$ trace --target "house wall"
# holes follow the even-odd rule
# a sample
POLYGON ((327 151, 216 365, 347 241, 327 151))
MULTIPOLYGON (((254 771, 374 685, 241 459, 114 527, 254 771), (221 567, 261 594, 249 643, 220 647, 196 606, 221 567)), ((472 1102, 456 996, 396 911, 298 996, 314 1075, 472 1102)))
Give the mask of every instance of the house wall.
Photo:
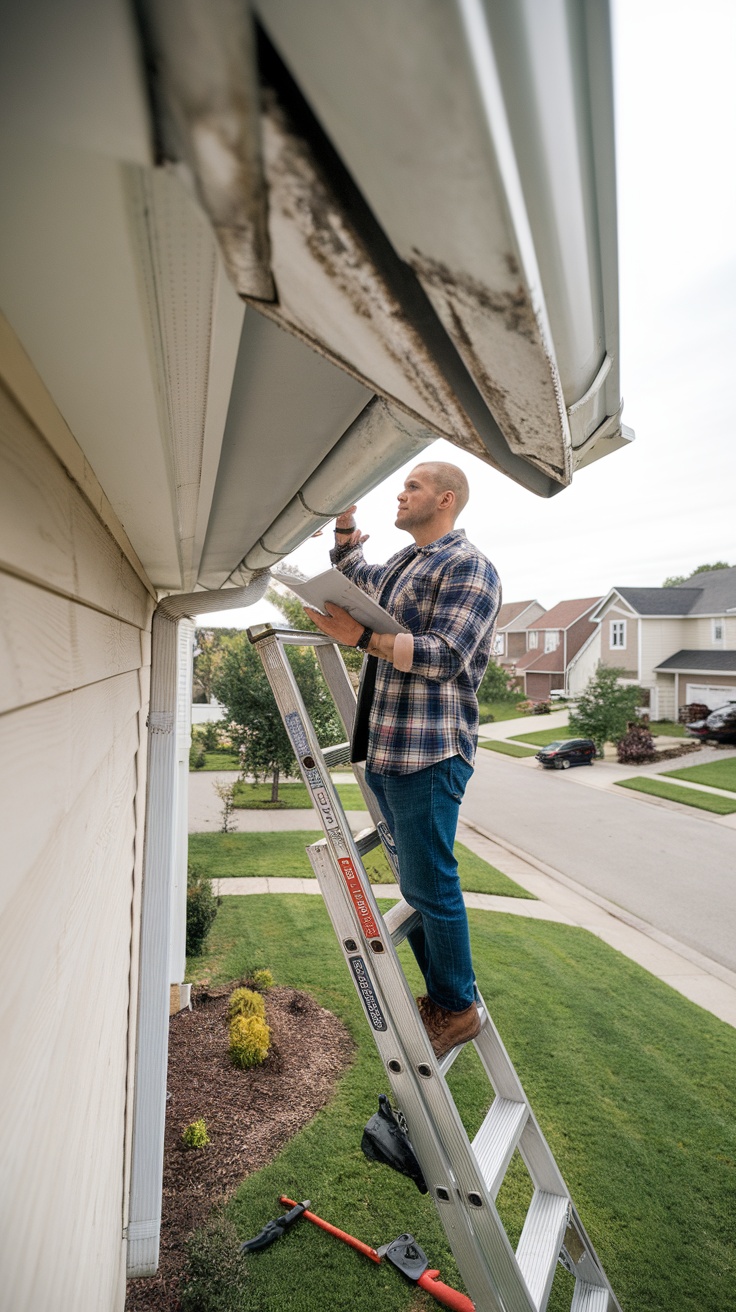
POLYGON ((132 1036, 129 1018, 134 1013, 145 778, 145 717, 148 698, 149 634, 153 599, 139 565, 120 543, 125 533, 108 518, 104 495, 26 357, 0 352, 0 599, 4 630, 0 648, 0 793, 4 809, 0 941, 4 972, 0 1029, 3 1068, 0 1097, 4 1165, 0 1225, 3 1253, 0 1307, 8 1312, 115 1312, 124 1302, 124 1237, 132 1036))
POLYGON ((579 649, 568 666, 567 683, 567 688, 569 696, 576 696, 583 692, 594 675, 601 661, 601 630, 600 624, 589 642, 579 649))
POLYGON ((691 626, 692 622, 686 619, 672 618, 668 619, 642 619, 642 660, 641 681, 644 686, 655 686, 658 676, 654 672, 656 666, 679 650, 688 647, 692 636, 691 626))
POLYGON ((506 635, 507 647, 507 655, 510 657, 518 657, 524 654, 526 650, 526 631, 514 632, 509 630, 506 635))
POLYGON ((638 629, 639 621, 628 611, 614 604, 606 612, 601 622, 601 663, 606 666, 621 669, 627 677, 636 678, 638 666, 638 629), (622 620, 626 622, 626 642, 623 648, 612 648, 610 642, 611 622, 622 620))

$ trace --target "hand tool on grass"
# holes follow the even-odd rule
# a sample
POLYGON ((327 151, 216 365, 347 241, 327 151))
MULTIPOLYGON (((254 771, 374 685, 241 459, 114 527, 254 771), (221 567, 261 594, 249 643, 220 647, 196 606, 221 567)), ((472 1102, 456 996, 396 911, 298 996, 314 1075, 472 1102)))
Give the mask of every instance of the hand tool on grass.
MULTIPOLYGON (((475 1312, 475 1305, 468 1297, 439 1280, 439 1269, 429 1269, 429 1262, 426 1255, 410 1234, 401 1235, 392 1243, 382 1246, 377 1250, 334 1226, 309 1210, 309 1203, 297 1204, 282 1194, 278 1201, 294 1211, 298 1206, 303 1209, 299 1214, 317 1226, 363 1254, 377 1264, 385 1258, 395 1266, 410 1280, 426 1291, 440 1303, 456 1312, 475 1312)), ((292 1216, 289 1211, 282 1220, 292 1216)))

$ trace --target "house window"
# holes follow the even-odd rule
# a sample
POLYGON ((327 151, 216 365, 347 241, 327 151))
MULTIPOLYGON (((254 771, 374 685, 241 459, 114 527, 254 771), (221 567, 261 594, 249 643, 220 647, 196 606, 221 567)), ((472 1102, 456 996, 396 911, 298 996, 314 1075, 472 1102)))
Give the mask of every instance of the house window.
POLYGON ((538 636, 539 636, 537 631, 529 631, 527 637, 528 649, 536 649, 538 646, 538 636))
POLYGON ((718 643, 722 642, 724 638, 724 624, 722 619, 714 619, 712 622, 713 643, 718 643))
POLYGON ((544 649, 545 653, 555 651, 559 644, 559 633, 556 631, 546 631, 545 636, 544 649))
POLYGON ((612 649, 617 648, 625 648, 626 644, 626 621, 612 621, 610 625, 610 646, 612 649))
POLYGON ((494 641, 494 655, 503 655, 505 647, 504 634, 496 634, 494 641))

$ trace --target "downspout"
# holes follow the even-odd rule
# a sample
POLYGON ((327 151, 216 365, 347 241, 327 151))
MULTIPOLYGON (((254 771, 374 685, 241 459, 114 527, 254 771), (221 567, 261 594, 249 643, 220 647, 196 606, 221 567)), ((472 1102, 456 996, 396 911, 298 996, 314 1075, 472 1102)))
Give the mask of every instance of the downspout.
POLYGON ((154 1275, 158 1266, 161 1217, 169 1016, 169 962, 173 861, 172 838, 176 789, 177 753, 177 654, 179 621, 183 618, 255 604, 264 596, 270 577, 268 570, 260 570, 243 587, 170 596, 161 601, 153 615, 145 839, 141 915, 139 981, 129 1217, 127 1232, 127 1273, 130 1278, 154 1275))

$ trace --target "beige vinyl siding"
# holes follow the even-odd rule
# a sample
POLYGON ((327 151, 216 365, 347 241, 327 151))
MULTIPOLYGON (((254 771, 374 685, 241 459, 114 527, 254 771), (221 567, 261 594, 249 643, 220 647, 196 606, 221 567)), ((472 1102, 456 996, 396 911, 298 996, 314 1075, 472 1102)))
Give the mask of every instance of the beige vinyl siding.
POLYGON ((658 676, 656 686, 656 705, 653 709, 655 719, 672 720, 677 719, 677 709, 675 693, 675 675, 665 673, 658 676))
POLYGON ((148 633, 153 602, 141 578, 86 497, 9 392, 0 385, 0 599, 4 631, 0 647, 0 791, 3 813, 0 943, 4 972, 0 1040, 3 1056, 0 1109, 3 1132, 2 1274, 0 1308, 15 1312, 120 1312, 124 1299, 125 1157, 129 1110, 129 1018, 135 965, 145 780, 145 716, 148 697, 148 633))
POLYGON ((660 663, 680 650, 689 646, 690 621, 683 618, 642 619, 642 658, 641 681, 644 686, 653 687, 658 678, 653 671, 660 663))
POLYGON ((635 677, 638 663, 638 620, 628 611, 614 605, 606 611, 601 623, 601 662, 606 666, 623 670, 635 677), (625 622, 625 647, 611 647, 611 622, 625 622))

